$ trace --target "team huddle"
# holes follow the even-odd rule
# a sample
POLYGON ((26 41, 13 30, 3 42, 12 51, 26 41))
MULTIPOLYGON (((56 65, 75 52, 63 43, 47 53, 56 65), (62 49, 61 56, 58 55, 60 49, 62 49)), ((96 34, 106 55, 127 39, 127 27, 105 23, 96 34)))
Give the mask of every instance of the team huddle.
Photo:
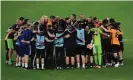
POLYGON ((85 69, 90 67, 91 68, 114 67, 118 67, 123 65, 123 49, 124 51, 123 42, 123 34, 120 28, 120 23, 115 21, 116 20, 112 18, 108 18, 101 20, 96 17, 91 17, 85 18, 83 14, 80 15, 78 20, 76 14, 72 14, 71 17, 61 18, 59 16, 55 16, 51 15, 50 17, 46 16, 43 16, 37 21, 30 23, 28 19, 23 17, 18 18, 15 24, 8 28, 5 38, 6 54, 6 63, 10 65, 14 64, 13 63, 12 58, 13 51, 16 54, 15 59, 16 57, 15 66, 18 67, 22 67, 25 69, 61 69, 69 69, 80 68, 85 69))

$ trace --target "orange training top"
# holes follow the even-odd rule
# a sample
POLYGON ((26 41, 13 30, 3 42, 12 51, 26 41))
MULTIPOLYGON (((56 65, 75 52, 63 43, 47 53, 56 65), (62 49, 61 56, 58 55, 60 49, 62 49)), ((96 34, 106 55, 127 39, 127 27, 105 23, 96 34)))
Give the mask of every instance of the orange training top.
POLYGON ((109 32, 111 33, 111 44, 121 45, 120 44, 120 43, 118 39, 118 35, 121 35, 123 33, 121 32, 120 31, 115 29, 111 29, 109 32))

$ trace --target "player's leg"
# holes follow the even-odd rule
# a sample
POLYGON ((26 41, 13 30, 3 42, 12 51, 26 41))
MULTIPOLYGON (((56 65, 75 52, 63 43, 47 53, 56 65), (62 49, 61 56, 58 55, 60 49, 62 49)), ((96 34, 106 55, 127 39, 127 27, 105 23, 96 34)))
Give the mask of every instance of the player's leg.
POLYGON ((91 49, 90 51, 89 49, 90 59, 90 67, 94 67, 93 66, 94 61, 93 63, 94 59, 93 57, 94 57, 93 53, 93 49, 91 49))
POLYGON ((31 42, 31 56, 30 54, 31 58, 30 64, 31 62, 30 66, 34 69, 35 69, 36 59, 36 51, 35 42, 33 42, 35 41, 31 42))
POLYGON ((115 67, 119 67, 119 63, 118 50, 118 45, 113 45, 113 55, 115 63, 115 67))
POLYGON ((86 69, 88 66, 88 56, 89 55, 85 54, 85 63, 86 69))
POLYGON ((120 65, 123 65, 123 52, 120 50, 118 53, 119 57, 119 61, 120 65))
POLYGON ((80 49, 79 51, 80 47, 78 46, 77 45, 76 52, 76 56, 77 68, 80 68, 80 49))
POLYGON ((77 68, 80 68, 80 55, 78 53, 76 56, 77 64, 77 68))
POLYGON ((27 46, 25 46, 24 52, 25 56, 24 54, 25 63, 25 67, 27 70, 28 66, 28 63, 29 59, 30 49, 29 45, 27 46))
POLYGON ((123 42, 120 42, 120 49, 118 54, 119 56, 119 61, 120 65, 123 65, 123 51, 124 49, 123 42))
POLYGON ((55 61, 54 57, 55 59, 53 52, 54 52, 54 48, 53 45, 50 49, 50 56, 52 64, 51 67, 52 65, 52 69, 56 68, 55 67, 55 61))
POLYGON ((73 70, 74 66, 75 60, 74 56, 71 56, 71 67, 73 70))
POLYGON ((56 47, 55 50, 56 62, 56 69, 59 69, 59 55, 60 51, 59 47, 56 47))
POLYGON ((102 49, 100 44, 98 47, 98 63, 99 67, 97 68, 101 68, 102 58, 102 49))
POLYGON ((10 66, 12 64, 12 60, 11 60, 14 47, 13 44, 13 40, 11 39, 7 39, 7 42, 9 51, 8 52, 9 62, 8 62, 10 66))
POLYGON ((23 63, 25 62, 24 59, 25 61, 24 56, 24 52, 23 47, 20 47, 19 45, 19 55, 18 53, 19 57, 19 61, 18 64, 20 68, 22 65, 23 69, 25 64, 23 63))
POLYGON ((44 61, 45 53, 45 49, 41 49, 41 69, 44 69, 44 63, 45 65, 44 61))
POLYGON ((9 48, 8 50, 7 40, 5 40, 5 44, 6 52, 6 62, 7 64, 9 60, 8 56, 8 54, 9 48))
POLYGON ((70 54, 71 58, 71 68, 74 69, 75 60, 74 56, 75 58, 75 48, 71 48, 70 52, 71 50, 71 56, 70 54))
POLYGON ((67 47, 66 50, 66 60, 65 58, 66 66, 67 69, 70 67, 69 64, 70 52, 70 51, 67 47))
POLYGON ((36 49, 36 61, 37 69, 39 69, 39 62, 41 51, 40 49, 36 49))
POLYGON ((85 55, 81 55, 82 61, 82 68, 85 69, 85 55))
POLYGON ((98 67, 98 55, 97 46, 95 45, 93 49, 94 56, 95 66, 96 67, 98 67))
POLYGON ((82 63, 82 68, 85 69, 85 46, 81 46, 80 53, 81 53, 82 63))
POLYGON ((19 46, 16 45, 16 68, 18 66, 19 60, 19 46))
POLYGON ((60 64, 58 65, 60 65, 60 69, 64 68, 63 67, 64 61, 64 47, 60 47, 60 61, 59 59, 60 64))

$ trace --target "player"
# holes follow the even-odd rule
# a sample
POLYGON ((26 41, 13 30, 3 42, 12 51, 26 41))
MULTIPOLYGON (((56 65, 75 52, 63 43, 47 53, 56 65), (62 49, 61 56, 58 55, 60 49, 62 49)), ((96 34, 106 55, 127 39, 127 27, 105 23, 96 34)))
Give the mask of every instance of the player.
MULTIPOLYGON (((40 27, 38 33, 36 33, 34 37, 36 48, 36 61, 37 69, 40 69, 39 65, 40 61, 40 56, 41 58, 41 69, 44 69, 44 64, 45 50, 45 44, 44 43, 45 39, 44 28, 42 27, 40 27)), ((38 27, 39 27, 39 26, 38 25, 38 27)))
POLYGON ((106 32, 110 32, 111 34, 111 44, 114 58, 115 64, 114 66, 117 67, 119 67, 119 64, 118 60, 119 62, 118 53, 120 49, 120 43, 118 39, 118 35, 122 35, 122 34, 118 29, 117 31, 116 23, 109 26, 112 28, 109 30, 108 30, 102 26, 101 26, 106 32))
POLYGON ((87 35, 86 40, 86 55, 85 53, 86 57, 85 56, 86 60, 86 67, 88 67, 88 54, 89 56, 90 61, 89 59, 90 62, 90 67, 93 67, 94 64, 93 59, 94 61, 93 56, 94 58, 93 51, 93 34, 95 33, 90 30, 92 26, 93 28, 93 25, 90 26, 86 26, 87 35))
POLYGON ((6 38, 9 51, 8 52, 8 57, 9 59, 8 64, 11 65, 12 63, 12 59, 11 61, 12 54, 15 49, 14 44, 15 44, 13 38, 14 40, 14 36, 15 32, 19 30, 21 25, 23 24, 24 20, 23 16, 22 18, 21 16, 19 19, 18 17, 16 24, 15 24, 11 27, 9 28, 6 38))
POLYGON ((77 47, 76 45, 77 49, 76 48, 77 53, 76 57, 77 59, 77 68, 80 68, 80 56, 81 54, 82 64, 82 68, 85 69, 85 42, 87 33, 86 32, 82 27, 80 24, 77 29, 76 28, 77 33, 76 37, 79 38, 75 41, 77 42, 77 47))
MULTIPOLYGON (((55 47, 56 61, 56 69, 60 69, 61 70, 63 66, 64 62, 64 56, 65 58, 64 49, 64 37, 62 37, 58 39, 55 41, 55 47)), ((56 37, 57 37, 61 36, 64 32, 62 25, 59 25, 57 30, 56 33, 56 37)))
POLYGON ((93 36, 94 44, 94 57, 96 66, 94 67, 101 68, 102 55, 102 51, 101 40, 101 36, 100 36, 103 32, 102 33, 101 29, 96 26, 94 27, 96 28, 93 28, 90 30, 94 32, 94 38, 93 36))
POLYGON ((55 68, 54 57, 53 53, 54 49, 54 45, 55 33, 54 29, 51 24, 49 24, 46 32, 45 42, 46 48, 46 61, 45 59, 46 62, 45 63, 47 67, 49 65, 47 64, 50 63, 50 67, 53 69, 55 68), (50 62, 49 63, 48 60, 48 58, 50 58, 50 62))
POLYGON ((21 52, 23 52, 21 48, 21 47, 23 43, 20 41, 24 39, 23 38, 22 31, 17 32, 19 33, 14 37, 14 41, 15 39, 16 41, 17 50, 16 48, 18 59, 19 57, 18 63, 16 63, 16 67, 22 67, 20 66, 24 67, 24 53, 21 52))
POLYGON ((28 58, 30 54, 30 41, 32 37, 32 33, 33 34, 31 30, 31 23, 30 25, 29 23, 24 25, 25 27, 25 28, 23 32, 23 40, 20 41, 23 43, 21 47, 22 53, 24 54, 25 64, 25 69, 28 69, 28 62, 29 58, 28 58))

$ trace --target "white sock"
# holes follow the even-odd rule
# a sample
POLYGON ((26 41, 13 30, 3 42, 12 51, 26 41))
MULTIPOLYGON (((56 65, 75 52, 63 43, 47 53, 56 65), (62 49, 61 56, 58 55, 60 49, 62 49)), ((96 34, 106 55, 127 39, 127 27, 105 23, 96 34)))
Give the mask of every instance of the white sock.
POLYGON ((16 63, 16 66, 18 66, 18 63, 16 63))
POLYGON ((77 63, 77 67, 80 67, 80 63, 77 63))
POLYGON ((24 64, 24 63, 22 63, 22 67, 26 66, 24 64))
POLYGON ((39 64, 37 64, 37 68, 39 68, 39 64))
POLYGON ((44 64, 42 64, 42 69, 44 69, 44 64))
POLYGON ((21 66, 21 62, 20 63, 19 61, 18 66, 21 66))
POLYGON ((85 68, 85 64, 83 64, 82 67, 85 68))
POLYGON ((26 62, 25 64, 25 68, 28 68, 28 64, 26 62))

